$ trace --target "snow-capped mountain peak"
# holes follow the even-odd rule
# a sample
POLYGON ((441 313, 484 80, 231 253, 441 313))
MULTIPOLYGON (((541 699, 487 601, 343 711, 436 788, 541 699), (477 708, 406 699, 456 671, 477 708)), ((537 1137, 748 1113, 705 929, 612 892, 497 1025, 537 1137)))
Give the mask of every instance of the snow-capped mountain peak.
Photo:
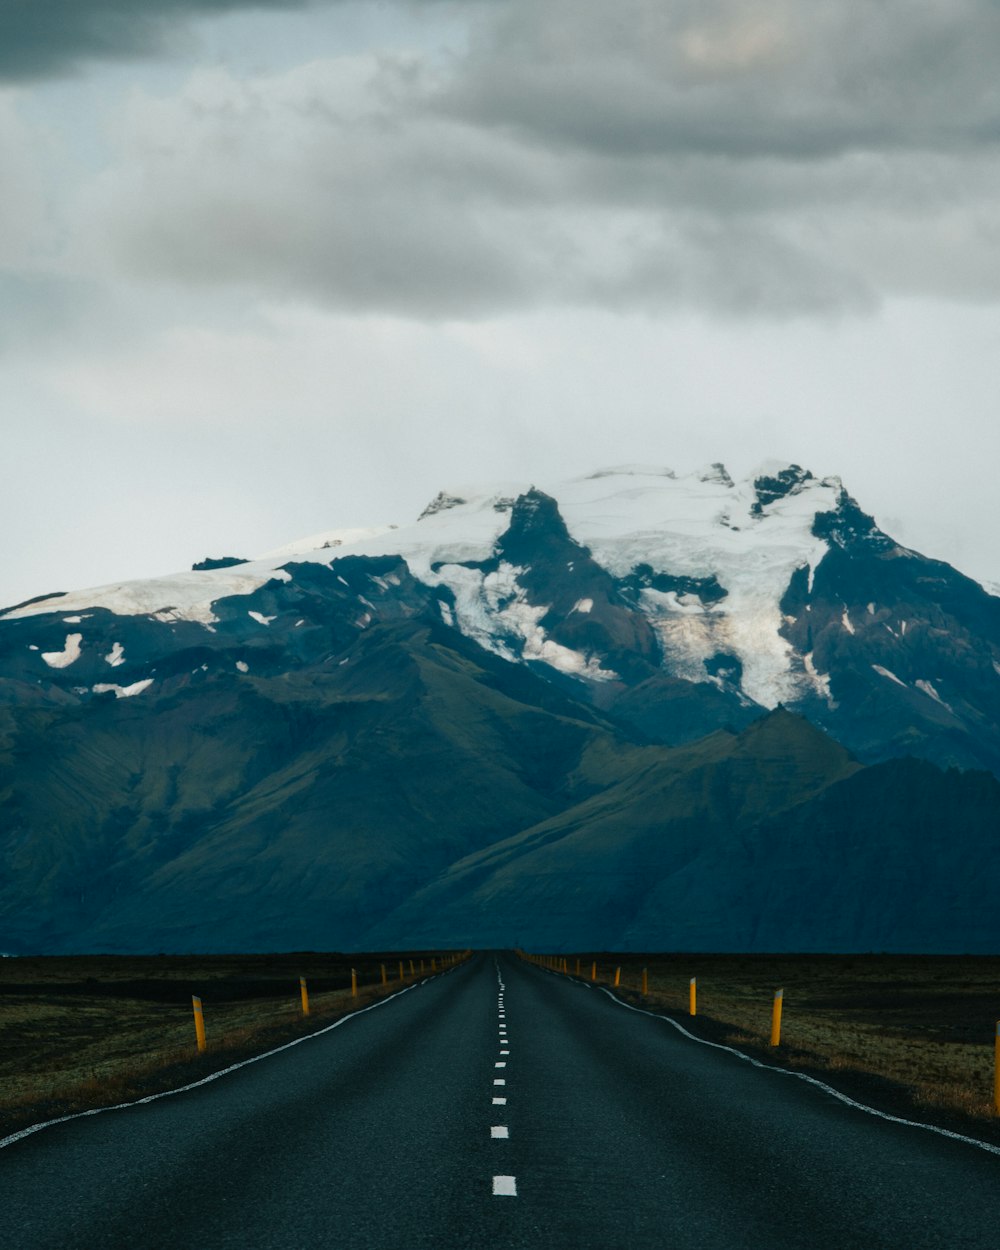
MULTIPOLYGON (((844 735, 874 733, 882 708, 912 749, 908 726, 929 724, 951 741, 968 726, 968 742, 983 742, 983 724, 1000 722, 1000 601, 954 570, 899 547, 847 493, 838 477, 818 477, 799 465, 770 461, 735 481, 720 462, 683 474, 661 466, 623 465, 560 482, 509 482, 443 488, 411 524, 325 530, 248 560, 208 559, 187 572, 38 599, 0 615, 23 677, 85 698, 104 688, 113 655, 117 689, 150 700, 186 661, 164 663, 155 629, 172 631, 168 650, 184 645, 189 675, 212 671, 213 662, 251 681, 266 652, 267 664, 328 662, 373 625, 416 615, 450 627, 507 662, 530 665, 555 681, 572 680, 600 706, 618 705, 623 691, 658 690, 666 680, 699 707, 692 724, 737 723, 747 712, 784 704, 814 716, 827 728, 845 719, 860 700, 868 710, 844 735)), ((660 701, 651 694, 641 723, 669 735, 660 701)))

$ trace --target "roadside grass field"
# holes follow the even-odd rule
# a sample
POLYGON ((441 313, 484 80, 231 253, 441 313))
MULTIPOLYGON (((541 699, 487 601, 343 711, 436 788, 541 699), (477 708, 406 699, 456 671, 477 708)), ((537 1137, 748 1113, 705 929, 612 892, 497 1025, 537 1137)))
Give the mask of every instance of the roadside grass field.
POLYGON ((598 980, 611 988, 616 968, 621 968, 619 996, 671 1016, 700 1037, 730 1045, 761 1060, 810 1072, 852 1096, 907 1118, 932 1120, 960 1131, 975 1127, 1000 1141, 1000 1121, 994 1109, 994 1036, 1000 1013, 1000 956, 621 954, 589 952, 566 957, 571 975, 579 958, 582 979, 589 980, 596 961, 598 980), (770 1047, 773 996, 783 988, 781 1043, 770 1047), (697 980, 697 1016, 689 1016, 689 981, 697 980), (648 995, 641 997, 643 967, 648 969, 648 995))
POLYGON ((137 1098, 197 1080, 234 1062, 313 1031, 418 979, 441 967, 442 955, 434 951, 397 955, 290 954, 233 956, 120 956, 28 957, 0 959, 0 1136, 44 1119, 137 1098), (207 1039, 206 1052, 197 1052, 191 995, 201 996, 207 1039), (310 1015, 302 1014, 299 976, 307 979, 310 1015), (358 974, 358 996, 352 996, 351 968, 358 974), (388 986, 382 984, 381 964, 385 964, 388 986))

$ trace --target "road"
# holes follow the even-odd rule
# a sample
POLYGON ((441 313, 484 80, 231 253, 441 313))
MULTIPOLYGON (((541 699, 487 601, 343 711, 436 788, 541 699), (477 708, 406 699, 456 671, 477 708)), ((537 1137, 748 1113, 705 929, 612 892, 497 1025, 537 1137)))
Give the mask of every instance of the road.
POLYGON ((150 1103, 53 1125, 0 1149, 0 1243, 20 1248, 306 1248, 393 1250, 397 1248, 723 1248, 803 1247, 812 1250, 991 1247, 996 1243, 1000 1157, 972 1145, 866 1114, 803 1082, 686 1039, 668 1023, 620 1006, 596 988, 554 976, 508 956, 477 955, 466 964, 401 994, 329 1031, 195 1089, 150 1103))

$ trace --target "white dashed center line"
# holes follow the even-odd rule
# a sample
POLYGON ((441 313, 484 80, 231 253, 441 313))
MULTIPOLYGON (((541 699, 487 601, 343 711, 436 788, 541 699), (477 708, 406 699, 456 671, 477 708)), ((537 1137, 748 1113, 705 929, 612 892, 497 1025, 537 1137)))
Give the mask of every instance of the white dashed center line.
MULTIPOLYGON (((500 1056, 509 1056, 509 1042, 505 1023, 504 984, 500 978, 499 965, 497 963, 498 995, 498 1015, 500 1056)), ((517 1196, 516 1177, 511 1175, 493 1175, 492 1180, 492 1192, 494 1196, 517 1196)), ((509 1127, 505 1125, 491 1125, 490 1130, 490 1140, 502 1140, 509 1139, 509 1127)), ((507 1096, 495 1094, 492 1098, 492 1106, 507 1106, 507 1096)), ((507 1081, 502 1077, 494 1077, 493 1087, 505 1087, 507 1081)), ((494 1068, 502 1070, 507 1066, 505 1059, 501 1059, 494 1062, 494 1068)))

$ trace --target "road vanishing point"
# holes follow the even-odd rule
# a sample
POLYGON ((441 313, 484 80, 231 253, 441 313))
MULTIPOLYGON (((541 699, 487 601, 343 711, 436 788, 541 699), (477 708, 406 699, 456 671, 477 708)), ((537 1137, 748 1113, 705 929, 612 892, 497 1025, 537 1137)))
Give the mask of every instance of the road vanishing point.
POLYGON ((0 1244, 24 1250, 278 1248, 516 1250, 647 1248, 936 1250, 996 1246, 1000 1213, 1000 1151, 861 1110, 821 1087, 691 1039, 663 1018, 623 1005, 596 986, 552 974, 507 955, 478 955, 300 1042, 195 1087, 141 1104, 71 1119, 0 1142, 0 1244))

